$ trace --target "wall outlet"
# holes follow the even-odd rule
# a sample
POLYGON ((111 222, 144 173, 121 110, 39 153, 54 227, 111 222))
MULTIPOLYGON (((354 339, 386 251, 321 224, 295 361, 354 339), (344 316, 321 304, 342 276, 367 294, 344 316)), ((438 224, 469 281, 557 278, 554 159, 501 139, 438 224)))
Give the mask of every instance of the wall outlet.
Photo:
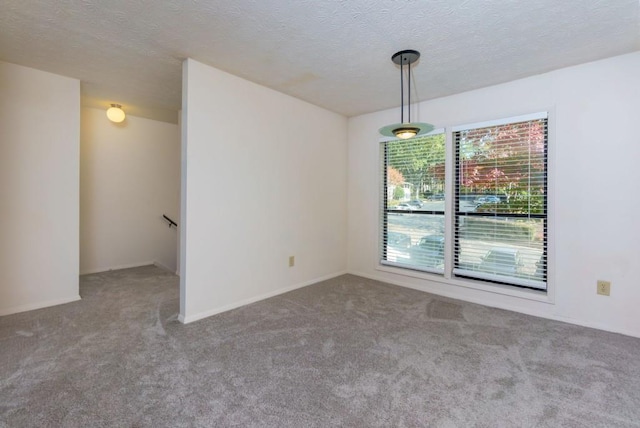
POLYGON ((597 294, 606 296, 610 296, 610 290, 611 284, 609 281, 599 280, 597 282, 597 294))
POLYGON ((295 256, 289 256, 289 267, 293 267, 295 264, 295 256))

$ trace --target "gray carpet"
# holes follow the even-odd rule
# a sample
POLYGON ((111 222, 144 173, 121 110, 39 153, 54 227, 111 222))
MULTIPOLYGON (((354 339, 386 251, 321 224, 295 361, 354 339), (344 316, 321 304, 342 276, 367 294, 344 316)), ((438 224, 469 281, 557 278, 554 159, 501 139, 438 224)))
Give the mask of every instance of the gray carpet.
POLYGON ((178 323, 178 278, 153 266, 82 276, 80 302, 0 318, 0 427, 254 427, 321 427, 330 426, 375 427, 431 426, 436 427, 640 427, 640 339, 619 335, 460 302, 349 275, 343 276, 187 325, 178 323))

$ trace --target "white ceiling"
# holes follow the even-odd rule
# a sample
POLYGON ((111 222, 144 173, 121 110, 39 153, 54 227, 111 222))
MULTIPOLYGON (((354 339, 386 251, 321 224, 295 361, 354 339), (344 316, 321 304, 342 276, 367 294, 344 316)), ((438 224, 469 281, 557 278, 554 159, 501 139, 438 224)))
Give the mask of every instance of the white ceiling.
POLYGON ((164 120, 174 120, 181 105, 181 62, 188 57, 347 116, 399 106, 399 71, 389 58, 400 49, 418 49, 423 55, 414 70, 414 99, 424 100, 462 92, 585 62, 640 50, 640 4, 638 0, 226 0, 1 0, 0 5, 0 60, 81 79, 84 104, 98 106, 119 101, 129 113, 164 120))

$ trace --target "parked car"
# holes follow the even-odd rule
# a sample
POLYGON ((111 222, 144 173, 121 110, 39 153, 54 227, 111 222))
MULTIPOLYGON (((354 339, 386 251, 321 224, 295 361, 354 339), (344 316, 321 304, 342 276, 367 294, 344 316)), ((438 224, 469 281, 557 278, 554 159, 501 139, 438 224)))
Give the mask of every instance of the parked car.
POLYGON ((406 211, 412 211, 414 208, 410 205, 407 203, 401 203, 397 205, 392 209, 406 211))
POLYGON ((406 203, 415 209, 423 208, 422 207, 422 202, 419 200, 413 200, 406 203))
POLYGON ((434 194, 429 198, 432 200, 444 200, 444 194, 440 193, 441 194, 434 194))
POLYGON ((398 248, 402 248, 407 249, 411 247, 411 237, 407 234, 402 233, 398 232, 388 232, 387 237, 387 245, 391 247, 398 248))
POLYGON ((434 267, 444 263, 444 236, 440 235, 428 235, 421 238, 419 242, 415 246, 411 247, 411 263, 420 266, 434 267))
POLYGON ((475 202, 476 204, 495 203, 500 203, 500 198, 496 196, 491 195, 489 196, 483 196, 476 198, 475 202))
POLYGON ((406 263, 409 261, 410 257, 411 237, 407 234, 396 232, 388 232, 386 242, 386 260, 394 262, 406 263))
POLYGON ((490 249, 488 253, 483 257, 478 267, 478 270, 489 273, 500 275, 516 276, 520 272, 523 264, 519 250, 511 248, 496 247, 490 249))

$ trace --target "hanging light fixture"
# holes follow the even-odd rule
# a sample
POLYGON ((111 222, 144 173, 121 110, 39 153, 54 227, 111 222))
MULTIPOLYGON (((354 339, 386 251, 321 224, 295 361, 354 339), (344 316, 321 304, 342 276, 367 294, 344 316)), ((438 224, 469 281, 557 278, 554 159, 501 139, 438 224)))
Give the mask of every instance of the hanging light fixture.
POLYGON ((402 139, 406 139, 425 134, 433 130, 434 126, 427 123, 411 122, 411 65, 419 59, 420 53, 415 50, 403 50, 394 54, 391 59, 395 64, 400 65, 401 77, 401 122, 383 127, 379 129, 380 134, 390 137, 396 137, 402 139), (407 100, 407 121, 404 120, 404 67, 407 66, 408 83, 407 100))
POLYGON ((106 114, 109 120, 110 120, 115 123, 120 123, 124 120, 126 116, 124 112, 119 104, 111 104, 111 107, 107 110, 106 114))

